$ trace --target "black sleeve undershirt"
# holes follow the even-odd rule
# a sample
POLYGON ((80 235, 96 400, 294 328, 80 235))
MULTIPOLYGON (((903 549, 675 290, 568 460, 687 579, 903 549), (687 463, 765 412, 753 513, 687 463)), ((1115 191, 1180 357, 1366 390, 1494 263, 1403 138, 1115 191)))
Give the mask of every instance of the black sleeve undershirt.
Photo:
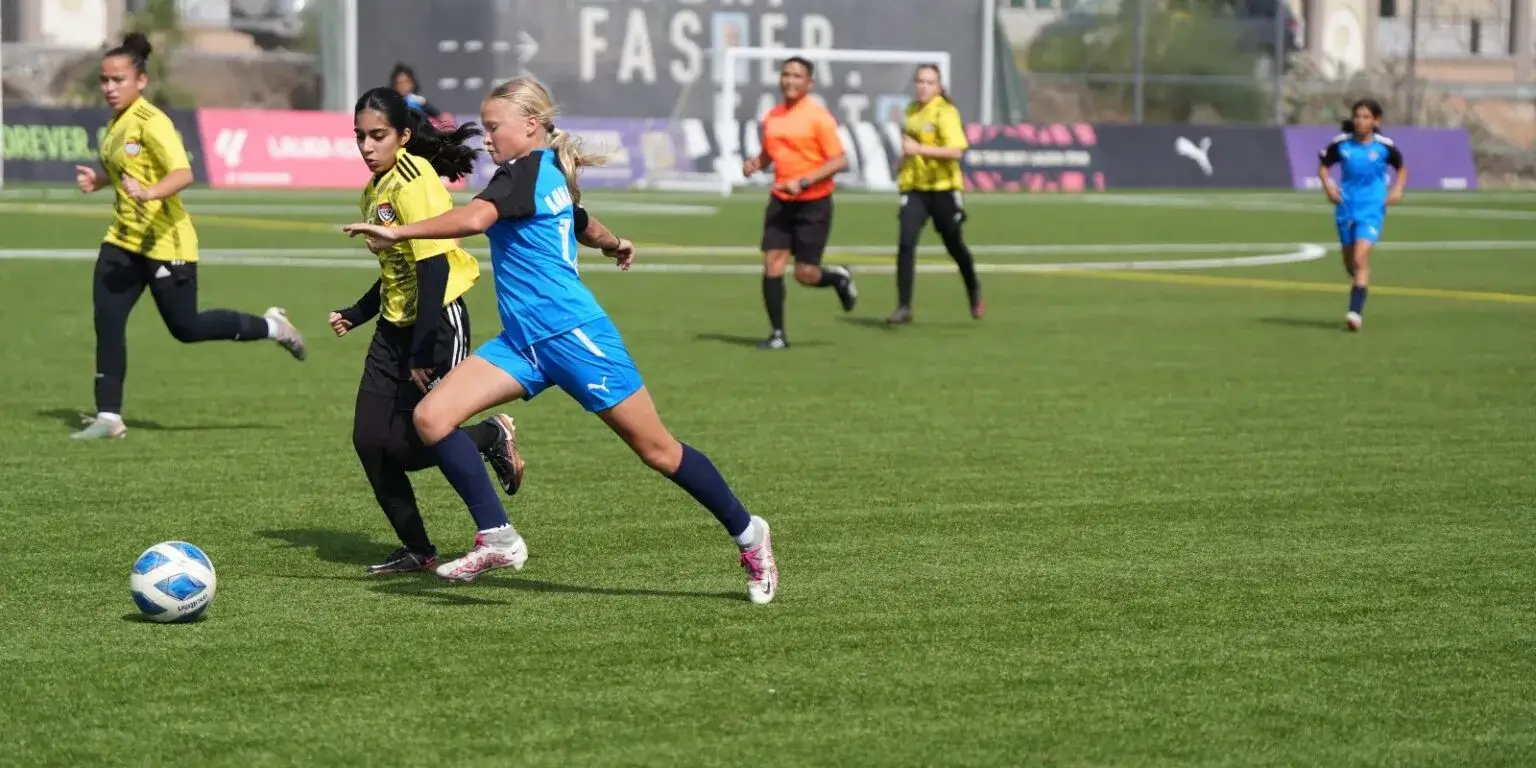
POLYGON ((439 361, 434 360, 439 320, 441 316, 449 275, 448 259, 444 254, 416 261, 417 297, 417 310, 411 347, 413 368, 434 368, 439 361))
POLYGON ((374 318, 379 312, 381 301, 380 294, 382 282, 381 277, 350 307, 338 311, 352 327, 362 326, 374 318))

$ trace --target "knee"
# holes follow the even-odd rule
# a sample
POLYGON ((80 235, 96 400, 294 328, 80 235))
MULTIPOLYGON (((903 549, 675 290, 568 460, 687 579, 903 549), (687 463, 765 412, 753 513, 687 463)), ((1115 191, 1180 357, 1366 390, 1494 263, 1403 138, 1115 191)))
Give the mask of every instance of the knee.
POLYGON ((631 446, 634 451, 647 466, 661 474, 668 476, 675 474, 682 462, 682 444, 669 434, 664 434, 651 438, 644 438, 636 441, 631 446))
POLYGON ((183 318, 176 318, 167 320, 167 329, 175 340, 182 343, 194 343, 204 340, 196 323, 183 318))
POLYGON ((766 277, 773 278, 782 277, 785 271, 789 260, 788 252, 771 251, 764 254, 764 273, 766 277))
POLYGON ((412 419, 413 425, 422 442, 428 446, 435 445, 449 435, 459 425, 441 408, 436 406, 432 399, 428 398, 417 405, 413 412, 412 419))
POLYGON ((796 263, 794 271, 795 278, 801 285, 814 286, 819 284, 821 277, 821 270, 818 266, 802 263, 796 263))

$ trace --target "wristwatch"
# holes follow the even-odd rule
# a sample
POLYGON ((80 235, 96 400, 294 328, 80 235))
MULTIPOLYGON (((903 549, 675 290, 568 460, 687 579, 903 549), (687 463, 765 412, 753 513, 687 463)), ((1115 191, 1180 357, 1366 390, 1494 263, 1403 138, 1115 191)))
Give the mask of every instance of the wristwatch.
POLYGON ((803 177, 798 181, 802 189, 805 189, 812 185, 808 177, 803 177))

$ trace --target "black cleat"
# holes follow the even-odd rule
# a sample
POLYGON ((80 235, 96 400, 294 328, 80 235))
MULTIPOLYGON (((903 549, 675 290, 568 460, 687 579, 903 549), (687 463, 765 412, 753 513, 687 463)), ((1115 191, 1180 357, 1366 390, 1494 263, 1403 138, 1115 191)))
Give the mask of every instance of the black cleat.
POLYGON ((764 350, 779 350, 786 349, 790 346, 787 338, 782 331, 775 331, 766 339, 758 343, 756 348, 764 350))
POLYGON ((513 418, 506 414, 497 414, 487 420, 495 425, 502 438, 494 445, 484 452, 483 456, 497 477, 504 492, 509 496, 515 495, 521 486, 524 478, 525 462, 518 450, 516 442, 516 428, 513 418))
POLYGON ((381 575, 409 573, 429 570, 437 564, 438 558, 435 549, 429 553, 419 553, 403 547, 391 553, 383 562, 367 566, 368 575, 381 575))
POLYGON ((857 303, 858 293, 856 285, 849 269, 845 266, 824 267, 824 271, 832 273, 840 278, 839 282, 834 286, 845 313, 853 311, 857 303))

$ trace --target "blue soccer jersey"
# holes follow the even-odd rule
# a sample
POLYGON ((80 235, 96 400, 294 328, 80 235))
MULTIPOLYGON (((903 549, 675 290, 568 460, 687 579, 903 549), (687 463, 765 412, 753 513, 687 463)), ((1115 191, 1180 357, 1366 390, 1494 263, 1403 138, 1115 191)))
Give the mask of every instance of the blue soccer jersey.
POLYGON ((517 347, 527 347, 607 316, 578 274, 578 207, 574 204, 564 176, 552 152, 540 150, 501 166, 477 198, 495 204, 500 218, 486 233, 490 242, 499 313, 507 341, 517 347))
POLYGON ((602 412, 617 406, 645 385, 616 327, 579 277, 577 267, 577 234, 587 227, 587 213, 574 203, 554 153, 542 150, 501 166, 478 198, 496 206, 500 219, 486 232, 491 244, 493 269, 503 332, 479 347, 475 353, 520 382, 529 400, 551 386, 558 386, 589 411, 602 412))
POLYGON ((1404 158, 1391 140, 1379 134, 1374 134, 1362 143, 1350 133, 1338 135, 1319 155, 1323 166, 1340 166, 1340 201, 1335 211, 1341 242, 1347 245, 1361 238, 1375 243, 1379 238, 1384 224, 1390 182, 1388 167, 1401 171, 1404 158))

